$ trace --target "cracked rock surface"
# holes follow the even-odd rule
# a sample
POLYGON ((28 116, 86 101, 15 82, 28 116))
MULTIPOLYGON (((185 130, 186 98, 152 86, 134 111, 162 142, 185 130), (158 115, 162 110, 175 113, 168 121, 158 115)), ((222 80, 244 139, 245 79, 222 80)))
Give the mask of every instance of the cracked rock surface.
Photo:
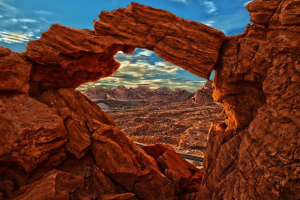
POLYGON ((254 0, 245 7, 250 13, 253 24, 247 26, 243 34, 232 37, 227 37, 223 44, 220 60, 216 68, 213 87, 214 87, 213 98, 224 107, 228 118, 224 123, 216 123, 210 128, 208 146, 205 156, 203 178, 197 199, 291 199, 295 200, 300 198, 300 171, 299 153, 300 149, 299 90, 300 86, 299 55, 300 33, 299 24, 299 11, 300 1, 294 0, 276 0, 272 1, 262 0, 254 0))

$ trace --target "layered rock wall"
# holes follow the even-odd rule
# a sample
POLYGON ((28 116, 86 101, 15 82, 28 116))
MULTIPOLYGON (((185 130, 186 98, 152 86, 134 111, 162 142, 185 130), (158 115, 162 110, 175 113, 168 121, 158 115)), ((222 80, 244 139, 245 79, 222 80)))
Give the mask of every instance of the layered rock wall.
POLYGON ((247 26, 243 34, 232 37, 227 37, 223 44, 221 56, 216 68, 216 74, 214 78, 214 88, 213 99, 224 107, 228 118, 224 123, 214 124, 210 129, 208 147, 204 164, 204 175, 198 199, 299 199, 300 195, 299 150, 300 152, 299 100, 300 72, 298 68, 300 35, 299 28, 299 11, 300 1, 294 0, 270 1, 256 0, 248 4, 246 8, 250 11, 252 24, 247 26))

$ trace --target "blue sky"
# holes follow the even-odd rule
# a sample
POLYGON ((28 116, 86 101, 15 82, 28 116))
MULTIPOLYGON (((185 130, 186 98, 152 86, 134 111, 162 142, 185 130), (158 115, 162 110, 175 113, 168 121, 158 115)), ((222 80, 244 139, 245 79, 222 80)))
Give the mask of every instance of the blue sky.
MULTIPOLYGON (((48 29, 51 24, 58 23, 67 26, 78 28, 93 29, 93 20, 97 20, 99 14, 102 10, 111 11, 120 7, 126 7, 130 4, 131 0, 47 0, 43 1, 39 0, 0 0, 0 45, 11 49, 14 51, 20 52, 25 50, 27 41, 40 38, 42 32, 48 29)), ((97 85, 112 88, 122 84, 128 87, 136 87, 140 85, 147 85, 154 89, 160 86, 165 85, 171 87, 171 89, 180 88, 184 88, 190 91, 194 91, 203 86, 205 80, 200 78, 157 57, 155 53, 142 49, 138 49, 131 55, 117 54, 116 59, 122 64, 120 69, 111 77, 99 80, 95 83, 89 83, 80 87, 83 89, 97 85)), ((136 0, 135 2, 167 10, 181 17, 203 23, 222 31, 227 35, 233 35, 242 33, 245 27, 250 21, 249 13, 243 8, 250 0, 153 0, 149 1, 143 0, 136 0)))

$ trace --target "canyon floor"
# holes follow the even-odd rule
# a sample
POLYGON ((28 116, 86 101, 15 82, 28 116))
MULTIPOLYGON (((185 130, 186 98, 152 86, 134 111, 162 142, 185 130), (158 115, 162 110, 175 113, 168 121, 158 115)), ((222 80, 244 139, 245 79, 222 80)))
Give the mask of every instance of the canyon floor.
POLYGON ((164 104, 156 103, 137 106, 130 109, 108 111, 108 113, 114 120, 123 132, 131 139, 135 142, 146 144, 152 144, 161 143, 171 145, 177 150, 185 153, 203 156, 206 149, 206 143, 209 129, 212 122, 218 122, 224 120, 224 116, 221 114, 222 110, 221 106, 215 104, 209 105, 202 105, 190 102, 174 102, 164 104))
POLYGON ((194 94, 183 89, 177 89, 173 91, 169 88, 165 86, 152 90, 146 86, 142 86, 135 88, 128 88, 121 86, 114 89, 107 89, 99 87, 88 89, 84 94, 91 99, 110 115, 123 132, 132 140, 137 143, 141 143, 146 145, 161 144, 165 144, 170 145, 180 153, 192 154, 199 156, 203 156, 207 146, 207 140, 210 127, 213 122, 219 122, 224 120, 225 116, 222 111, 223 109, 221 106, 214 103, 212 97, 212 81, 207 81, 205 86, 199 89, 194 94))

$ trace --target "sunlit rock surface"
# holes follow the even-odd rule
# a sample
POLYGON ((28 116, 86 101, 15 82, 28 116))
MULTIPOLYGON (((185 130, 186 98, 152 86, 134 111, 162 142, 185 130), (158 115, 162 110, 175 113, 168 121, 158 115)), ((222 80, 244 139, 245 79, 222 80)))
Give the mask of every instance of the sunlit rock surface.
POLYGON ((250 11, 253 24, 247 26, 243 34, 232 37, 227 37, 223 44, 220 61, 216 69, 216 74, 214 78, 214 90, 213 99, 224 107, 228 118, 224 123, 215 123, 210 131, 208 147, 204 163, 204 175, 197 200, 199 199, 300 199, 300 171, 299 154, 300 148, 299 127, 299 101, 300 97, 299 90, 300 79, 299 62, 299 46, 300 42, 299 19, 299 10, 300 2, 296 0, 275 1, 259 0, 254 0, 245 7, 250 11))

